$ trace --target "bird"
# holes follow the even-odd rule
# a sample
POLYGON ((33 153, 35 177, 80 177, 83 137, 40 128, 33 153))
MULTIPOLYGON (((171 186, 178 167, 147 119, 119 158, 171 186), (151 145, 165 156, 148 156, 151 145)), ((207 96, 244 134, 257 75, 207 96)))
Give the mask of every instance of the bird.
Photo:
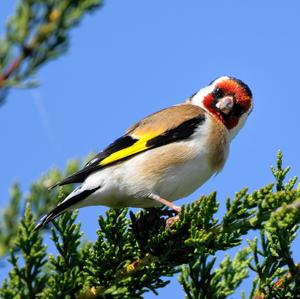
POLYGON ((164 205, 179 213, 181 208, 177 206, 172 201, 188 196, 201 186, 211 177, 221 171, 228 156, 230 143, 245 123, 253 108, 252 93, 249 87, 242 81, 232 76, 223 76, 216 79, 181 103, 161 110, 146 117, 136 123, 127 130, 124 135, 117 139, 102 151, 97 154, 79 171, 56 183, 52 188, 69 184, 79 184, 66 198, 40 220, 35 229, 41 228, 66 211, 88 206, 101 205, 113 208, 131 207, 142 208, 158 207, 164 205))

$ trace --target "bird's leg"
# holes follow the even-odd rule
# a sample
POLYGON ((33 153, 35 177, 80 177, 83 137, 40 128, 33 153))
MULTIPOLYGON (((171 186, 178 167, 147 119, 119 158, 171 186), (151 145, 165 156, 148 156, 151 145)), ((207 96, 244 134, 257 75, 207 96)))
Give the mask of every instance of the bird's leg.
POLYGON ((154 200, 170 208, 176 212, 177 214, 177 215, 166 220, 166 226, 169 227, 175 222, 179 220, 179 216, 178 213, 180 212, 181 208, 181 207, 175 205, 171 202, 155 194, 150 193, 149 198, 154 200))

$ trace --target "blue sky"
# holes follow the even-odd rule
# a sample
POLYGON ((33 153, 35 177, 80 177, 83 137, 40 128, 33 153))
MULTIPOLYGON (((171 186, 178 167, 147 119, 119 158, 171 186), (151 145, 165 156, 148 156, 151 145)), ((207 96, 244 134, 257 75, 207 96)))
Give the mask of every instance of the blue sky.
MULTIPOLYGON (((288 1, 288 6, 281 1, 243 1, 231 0, 206 1, 190 0, 185 2, 168 0, 138 1, 106 1, 103 8, 84 18, 82 24, 71 32, 71 47, 67 54, 42 68, 37 75, 41 85, 36 90, 14 90, 9 94, 6 104, 0 107, 1 153, 0 208, 5 205, 12 182, 19 181, 24 191, 28 190, 30 183, 53 166, 64 168, 66 161, 72 158, 82 158, 92 151, 98 151, 123 133, 126 128, 142 117, 160 109, 180 102, 215 78, 222 75, 232 75, 245 81, 253 91, 255 107, 246 125, 232 143, 230 155, 223 171, 188 198, 176 202, 182 204, 216 190, 223 209, 225 198, 246 186, 251 190, 257 189, 272 181, 270 166, 274 164, 277 150, 282 148, 285 164, 292 166, 291 176, 299 174, 300 163, 299 154, 299 79, 300 60, 299 17, 300 1, 288 1)), ((94 240, 97 227, 97 214, 105 212, 105 207, 81 209, 79 216, 86 238, 94 240)), ((175 278, 170 285, 160 292, 160 297, 183 298, 183 293, 175 278)), ((0 20, 2 28, 8 15, 13 12, 14 1, 0 1, 0 20)), ((300 254, 295 252, 296 261, 300 262, 300 254)), ((300 245, 299 237, 294 244, 294 248, 300 245)), ((155 298, 151 294, 145 298, 155 298)))

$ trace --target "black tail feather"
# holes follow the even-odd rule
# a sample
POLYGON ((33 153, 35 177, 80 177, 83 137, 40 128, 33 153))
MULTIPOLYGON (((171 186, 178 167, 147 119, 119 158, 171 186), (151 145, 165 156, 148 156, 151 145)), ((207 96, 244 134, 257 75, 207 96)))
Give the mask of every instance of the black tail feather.
POLYGON ((42 228, 57 217, 60 215, 58 214, 54 215, 54 210, 52 211, 46 215, 42 217, 36 226, 35 225, 34 231, 38 230, 42 228))
POLYGON ((56 207, 52 210, 46 215, 41 218, 39 222, 33 230, 37 230, 43 227, 47 224, 53 220, 69 208, 77 203, 82 200, 83 200, 91 194, 100 188, 100 186, 92 189, 84 190, 65 201, 62 202, 56 207))
POLYGON ((48 188, 48 190, 51 190, 58 186, 61 186, 74 183, 82 183, 86 178, 89 175, 93 172, 99 169, 101 167, 97 164, 91 164, 84 167, 84 168, 73 174, 56 183, 48 188))

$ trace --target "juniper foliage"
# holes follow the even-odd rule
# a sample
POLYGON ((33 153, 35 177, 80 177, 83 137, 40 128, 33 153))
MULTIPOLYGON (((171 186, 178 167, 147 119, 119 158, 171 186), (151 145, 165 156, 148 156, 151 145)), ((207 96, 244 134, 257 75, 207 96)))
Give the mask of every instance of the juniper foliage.
MULTIPOLYGON (((14 222, 17 228, 11 243, 3 243, 2 247, 7 246, 10 251, 9 262, 12 268, 2 285, 0 296, 4 298, 143 298, 144 293, 151 291, 158 295, 160 289, 170 282, 167 278, 175 275, 180 272, 179 281, 188 298, 228 298, 252 272, 256 273, 250 298, 295 298, 299 292, 299 267, 292 257, 291 244, 295 238, 300 220, 299 201, 299 190, 295 189, 296 177, 284 183, 288 170, 282 168, 282 155, 279 151, 277 167, 272 169, 276 183, 267 185, 251 193, 244 189, 236 193, 232 200, 227 198, 226 211, 220 220, 215 217, 220 205, 215 192, 182 207, 180 220, 167 229, 165 220, 172 215, 172 211, 155 208, 128 214, 128 209, 109 209, 104 217, 100 215, 97 239, 94 243, 83 241, 80 223, 75 222, 77 213, 66 213, 56 221, 51 229, 52 239, 57 253, 48 253, 42 238, 43 232, 34 232, 36 215, 44 211, 36 201, 57 202, 57 197, 62 198, 71 190, 50 193, 44 198, 48 184, 62 175, 58 170, 52 170, 40 180, 33 184, 30 195, 25 199, 21 198, 20 191, 16 192, 11 202, 19 205, 12 207, 11 217, 2 219, 2 239, 5 240, 5 229, 8 225, 7 221, 14 222), (241 244, 251 230, 259 232, 260 239, 248 240, 248 246, 240 249, 241 244), (232 259, 226 252, 232 248, 239 248, 232 259), (27 200, 25 215, 20 219, 23 204, 27 200), (218 261, 217 256, 224 255, 223 261, 218 261)), ((79 165, 74 162, 68 165, 72 170, 79 165)), ((10 214, 9 205, 6 214, 10 214)))
POLYGON ((33 0, 19 0, 14 15, 10 17, 6 25, 6 35, 0 41, 0 103, 3 102, 10 88, 31 87, 36 86, 37 82, 33 80, 33 76, 41 66, 66 52, 69 47, 69 33, 72 28, 77 25, 86 13, 93 11, 102 5, 101 0, 33 0))
MULTIPOLYGON (((282 155, 279 151, 276 167, 271 168, 275 181, 253 192, 243 189, 226 201, 226 210, 220 219, 216 217, 220 199, 215 192, 207 196, 203 195, 198 200, 183 207, 180 213, 180 220, 170 227, 166 227, 166 220, 174 212, 164 209, 150 209, 128 214, 128 209, 112 209, 107 211, 105 217, 100 216, 97 240, 93 243, 82 239, 81 224, 76 222, 77 212, 64 214, 55 222, 49 232, 49 226, 42 231, 34 231, 37 219, 64 198, 74 186, 65 186, 58 190, 48 191, 49 186, 78 169, 79 161, 71 161, 63 173, 54 168, 32 184, 28 195, 24 195, 18 183, 13 184, 7 207, 3 211, 0 220, 0 255, 2 259, 1 267, 10 265, 10 270, 0 289, 0 298, 142 298, 147 291, 159 294, 159 290, 169 283, 168 277, 179 274, 179 281, 188 299, 209 298, 227 298, 234 293, 244 280, 252 280, 248 275, 255 273, 249 298, 296 298, 300 292, 300 267, 294 259, 291 246, 296 236, 300 219, 300 190, 296 187, 297 177, 286 181, 289 168, 282 168, 282 155), (257 237, 248 241, 248 246, 243 247, 242 242, 247 240, 250 231, 257 231, 257 237), (236 255, 232 258, 226 253, 231 249, 235 249, 236 255), (47 248, 51 243, 55 249, 51 254, 47 248), (51 241, 42 239, 51 232, 51 241), (223 260, 219 261, 218 257, 223 256, 223 260)), ((0 43, 0 102, 4 100, 11 87, 30 87, 36 85, 32 78, 41 66, 64 53, 68 48, 70 29, 77 25, 85 14, 101 6, 101 0, 38 0, 19 0, 15 14, 7 23, 6 34, 0 43)))

